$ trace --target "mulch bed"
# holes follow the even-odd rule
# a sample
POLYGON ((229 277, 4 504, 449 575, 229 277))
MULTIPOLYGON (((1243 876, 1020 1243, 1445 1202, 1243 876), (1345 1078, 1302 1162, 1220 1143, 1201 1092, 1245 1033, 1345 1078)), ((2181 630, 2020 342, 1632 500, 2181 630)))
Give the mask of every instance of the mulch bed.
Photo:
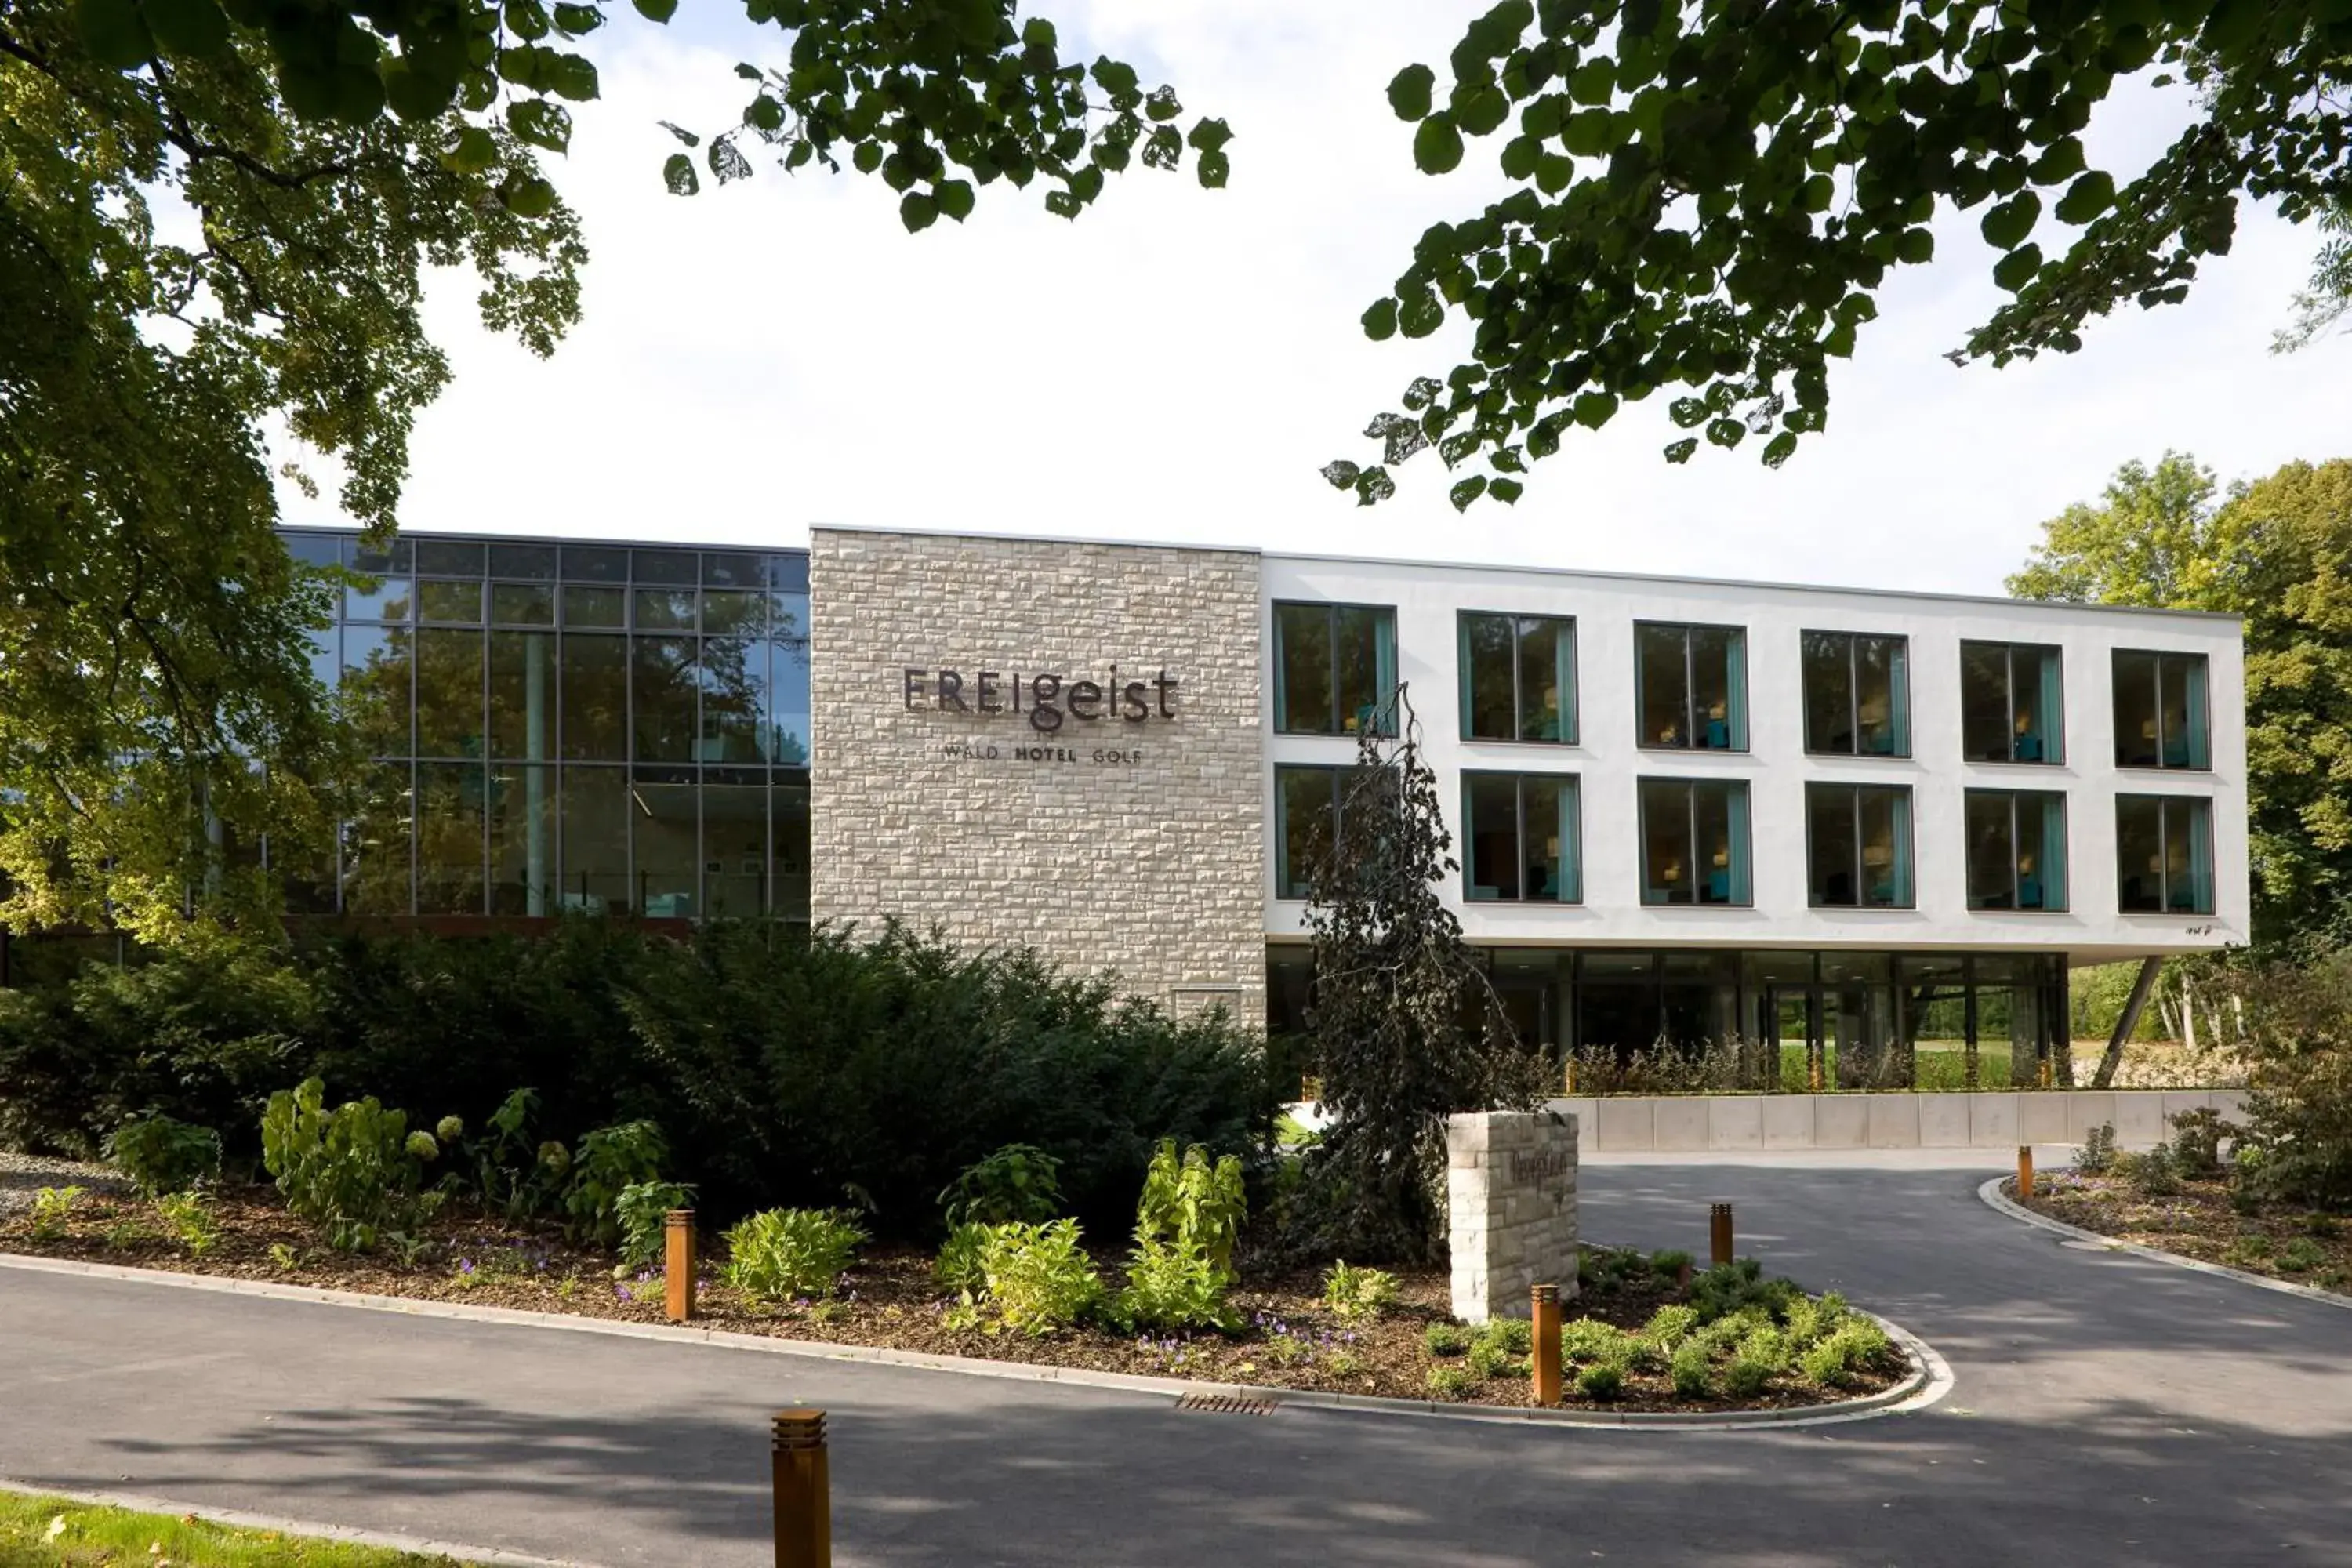
MULTIPOLYGON (((1428 1324, 1450 1321, 1448 1279, 1437 1270, 1400 1272, 1399 1301, 1374 1323, 1344 1324, 1324 1308, 1318 1274, 1249 1279, 1229 1298, 1244 1321, 1238 1332, 1163 1331, 1130 1336, 1087 1327, 1040 1339, 947 1325, 951 1301, 931 1279, 929 1254, 877 1245, 866 1249, 833 1301, 767 1305, 722 1284, 707 1257, 698 1289, 698 1322, 724 1330, 794 1339, 1191 1379, 1428 1399, 1433 1358, 1423 1340, 1428 1324)), ((0 1213, 0 1250, 411 1298, 648 1322, 663 1321, 663 1278, 656 1269, 617 1277, 608 1255, 569 1246, 556 1228, 444 1213, 431 1226, 413 1260, 386 1247, 365 1256, 331 1251, 315 1228, 288 1213, 268 1187, 232 1187, 211 1195, 218 1238, 200 1258, 175 1238, 154 1205, 129 1194, 87 1192, 48 1237, 36 1238, 29 1212, 0 1213)), ((1908 1372, 1898 1353, 1832 1391, 1779 1377, 1755 1398, 1679 1399, 1660 1372, 1632 1373, 1609 1410, 1742 1411, 1803 1407, 1866 1395, 1892 1385, 1908 1372)), ((1682 1298, 1675 1283, 1651 1275, 1638 1283, 1587 1291, 1563 1311, 1638 1330, 1659 1306, 1682 1298)), ((1462 1397, 1468 1403, 1524 1406, 1531 1397, 1528 1378, 1505 1373, 1482 1381, 1462 1397)), ((1119 1279, 1117 1257, 1098 1258, 1107 1282, 1119 1279)), ((1603 1408, 1575 1392, 1571 1376, 1567 1404, 1603 1408)))
MULTIPOLYGON (((2035 1195, 2023 1205, 2067 1224, 2127 1242, 2340 1293, 2352 1294, 2352 1218, 2273 1205, 2249 1215, 2233 1208, 2228 1179, 2184 1180, 2177 1195, 2145 1196, 2123 1177, 2062 1171, 2037 1177, 2035 1195)), ((2015 1196, 2013 1181, 2007 1184, 2009 1195, 2015 1196)))

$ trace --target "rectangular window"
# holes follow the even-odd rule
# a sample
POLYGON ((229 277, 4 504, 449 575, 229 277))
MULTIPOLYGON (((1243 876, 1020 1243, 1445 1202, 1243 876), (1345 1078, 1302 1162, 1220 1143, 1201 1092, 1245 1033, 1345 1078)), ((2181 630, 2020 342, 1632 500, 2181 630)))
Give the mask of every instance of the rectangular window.
POLYGON ((590 912, 625 912, 630 909, 628 842, 631 794, 626 770, 616 766, 566 766, 562 770, 560 834, 562 866, 560 904, 562 909, 590 912))
POLYGON ((1574 626, 1572 618, 1465 612, 1458 617, 1463 739, 1572 743, 1576 741, 1574 626))
MULTIPOLYGON (((536 762, 554 757, 557 684, 555 633, 495 630, 489 636, 488 715, 491 755, 536 762)), ((573 638, 574 648, 590 639, 573 638)))
POLYGON ((348 712, 370 754, 404 758, 412 755, 412 679, 410 643, 413 634, 404 629, 353 626, 343 629, 341 689, 348 712))
POLYGON ((1278 603, 1274 607, 1276 728, 1283 733, 1354 735, 1371 726, 1383 734, 1394 724, 1391 699, 1397 681, 1394 610, 1385 606, 1278 603))
POLYGON ((1745 782, 1643 779, 1639 784, 1643 878, 1643 902, 1653 905, 1751 905, 1748 787, 1745 782))
POLYGON ((1907 637, 1808 630, 1800 635, 1806 750, 1815 754, 1906 757, 1910 754, 1907 704, 1907 637))
POLYGON ((697 731, 698 675, 696 639, 690 637, 639 637, 631 638, 632 758, 638 761, 683 762, 693 760, 697 731))
POLYGON ((561 717, 562 753, 568 760, 618 762, 627 758, 628 683, 628 639, 618 636, 565 633, 561 637, 561 717))
POLYGON ((1470 901, 1579 902, 1580 897, 1578 781, 1574 775, 1467 772, 1463 774, 1465 897, 1470 901))
POLYGON ((1340 767, 1281 765, 1276 768, 1276 873, 1277 899, 1302 900, 1308 897, 1314 877, 1329 854, 1336 827, 1340 783, 1348 770, 1340 767))
POLYGON ((489 821, 491 913, 502 915, 544 916, 556 910, 556 769, 550 764, 495 763, 490 770, 489 821))
POLYGON ((425 581, 418 587, 420 617, 424 622, 456 625, 479 625, 482 619, 484 586, 479 581, 449 582, 425 581))
POLYGON ((479 758, 484 754, 484 634, 478 630, 428 629, 416 633, 415 712, 415 753, 422 757, 479 758))
POLYGON ((2210 768, 2206 658, 2203 655, 2118 649, 2112 656, 2116 763, 2118 767, 2203 770, 2210 768))
POLYGON ((710 769, 704 773, 702 789, 704 901, 706 912, 713 918, 746 918, 767 913, 769 780, 764 770, 710 769))
POLYGON ((1807 785, 1809 901, 1815 908, 1906 909, 1915 902, 1912 865, 1911 795, 1910 787, 1814 784, 1807 785))
POLYGON ((483 914, 485 910, 485 826, 486 775, 482 763, 421 763, 417 769, 418 810, 416 816, 417 912, 424 914, 483 914))
POLYGON ((1968 761, 2056 764, 2063 762, 2061 650, 2055 647, 1964 640, 1961 645, 1963 750, 1968 761))
POLYGON ((1748 749, 1747 698, 1743 630, 1736 627, 1653 623, 1635 624, 1639 742, 1643 747, 1743 751, 1748 749))
POLYGON ((2214 910, 2210 802, 2200 798, 2179 796, 2119 795, 2116 800, 2119 889, 2119 909, 2125 912, 2211 914, 2214 910))
POLYGON ((1969 909, 2063 911, 2067 908, 2067 878, 2065 796, 2055 792, 1966 791, 1965 825, 1969 909))

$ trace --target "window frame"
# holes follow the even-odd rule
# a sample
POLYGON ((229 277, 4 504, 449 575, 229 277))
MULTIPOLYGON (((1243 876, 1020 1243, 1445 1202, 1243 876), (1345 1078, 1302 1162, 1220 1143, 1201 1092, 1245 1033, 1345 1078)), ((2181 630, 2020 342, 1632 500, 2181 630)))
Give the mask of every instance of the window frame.
POLYGON ((1578 746, 1580 742, 1580 672, 1577 644, 1577 618, 1571 615, 1465 609, 1456 610, 1456 647, 1460 738, 1466 742, 1481 744, 1518 744, 1542 746, 1578 746), (1474 620, 1501 620, 1511 627, 1511 702, 1515 723, 1526 713, 1517 642, 1522 627, 1531 623, 1548 623, 1555 628, 1555 637, 1565 643, 1564 658, 1555 643, 1555 667, 1565 666, 1560 695, 1561 733, 1556 740, 1518 734, 1506 737, 1475 732, 1470 633, 1474 620))
POLYGON ((2212 771, 2211 741, 2210 657, 2200 651, 2118 647, 2111 649, 2111 716, 2116 768, 2131 773, 2209 773, 2212 771), (2112 693, 2121 678, 2120 662, 2127 657, 2149 658, 2155 690, 2152 710, 2158 729, 2155 742, 2158 760, 2153 763, 2125 762, 2120 710, 2112 703, 2112 693), (2192 734, 2189 755, 2194 757, 2201 750, 2205 761, 2171 763, 2164 761, 2165 748, 2163 689, 2167 660, 2186 662, 2191 668, 2190 710, 2202 709, 2203 735, 2192 734))
POLYGON ((1634 691, 1633 712, 1637 749, 1672 753, 1687 752, 1748 754, 1750 751, 1746 626, 1738 624, 1641 619, 1633 621, 1634 691), (1684 672, 1684 721, 1685 735, 1698 732, 1694 634, 1702 631, 1727 633, 1734 638, 1739 677, 1735 682, 1728 661, 1726 669, 1727 741, 1734 742, 1722 747, 1700 746, 1686 741, 1679 745, 1658 742, 1647 737, 1644 718, 1648 706, 1643 681, 1642 637, 1646 629, 1674 629, 1682 633, 1684 672), (1732 705, 1736 686, 1737 708, 1732 705))
POLYGON ((2212 799, 2206 795, 2120 791, 2114 796, 2116 814, 2115 829, 2117 911, 2119 915, 2188 918, 2210 917, 2217 912, 2219 892, 2213 854, 2212 799), (2127 804, 2152 804, 2158 807, 2158 841, 2159 864, 2168 863, 2172 837, 2168 826, 2175 805, 2186 807, 2183 827, 2189 835, 2189 877, 2192 889, 2201 882, 2205 896, 2203 906, 2183 910, 2168 907, 2168 887, 2158 889, 2159 908, 2153 910, 2126 908, 2122 898, 2126 876, 2123 862, 2124 838, 2122 813, 2127 804), (2193 860, 2197 839, 2193 826, 2200 808, 2204 818, 2205 864, 2200 868, 2193 860))
POLYGON ((2068 703, 2064 649, 2062 644, 2026 642, 1998 638, 1963 637, 1959 639, 1960 709, 1962 719, 1962 760, 1969 764, 1991 766, 2063 767, 2067 763, 2065 718, 2068 703), (1969 756, 1966 727, 1968 668, 1966 651, 1971 645, 2000 647, 2004 655, 2004 709, 2012 716, 2016 710, 2016 658, 2021 648, 2057 655, 2056 711, 2045 718, 2049 754, 2034 760, 2016 756, 2016 733, 2010 726, 2010 754, 2003 759, 1969 756))
MULTIPOLYGON (((1269 605, 1269 625, 1273 668, 1272 730, 1276 734, 1314 736, 1351 740, 1367 731, 1347 729, 1338 677, 1339 658, 1338 623, 1340 611, 1365 611, 1385 619, 1389 679, 1387 690, 1380 690, 1376 670, 1374 700, 1368 706, 1370 718, 1370 733, 1385 738, 1394 736, 1397 721, 1395 694, 1402 683, 1399 669, 1398 615, 1396 605, 1344 601, 1276 599, 1269 605), (1283 611, 1306 608, 1321 612, 1324 621, 1327 660, 1332 682, 1329 730, 1300 730, 1288 728, 1287 679, 1283 611)), ((1374 646, 1378 658, 1378 631, 1374 646)))
POLYGON ((1638 901, 1644 910, 1676 909, 1754 910, 1755 902, 1752 801, 1753 790, 1746 778, 1714 778, 1682 775, 1636 775, 1636 780, 1638 901), (1652 900, 1648 896, 1652 882, 1647 857, 1651 839, 1648 785, 1675 785, 1684 791, 1686 838, 1693 865, 1695 895, 1699 837, 1696 819, 1697 792, 1702 787, 1721 788, 1736 796, 1740 816, 1746 817, 1747 833, 1731 832, 1731 847, 1736 854, 1745 837, 1748 861, 1742 878, 1737 862, 1726 868, 1735 886, 1744 881, 1747 898, 1717 902, 1694 899, 1686 903, 1671 900, 1652 900))
POLYGON ((1910 785, 1843 781, 1810 780, 1805 784, 1806 884, 1808 909, 1879 912, 1914 911, 1917 909, 1916 828, 1914 793, 1910 785), (1853 834, 1853 861, 1851 868, 1857 899, 1850 904, 1826 902, 1818 897, 1814 833, 1816 800, 1833 791, 1849 793, 1848 810, 1853 834), (1867 884, 1864 853, 1864 810, 1865 796, 1874 794, 1895 797, 1901 805, 1901 841, 1895 847, 1902 873, 1898 901, 1872 903, 1864 894, 1867 884))
POLYGON ((1349 764, 1276 762, 1273 768, 1274 823, 1272 872, 1275 900, 1286 902, 1308 902, 1310 892, 1304 883, 1294 885, 1287 877, 1290 861, 1290 812, 1284 783, 1286 773, 1318 773, 1326 776, 1329 808, 1335 833, 1341 799, 1339 778, 1349 770, 1349 764))
POLYGON ((1462 899, 1465 907, 1483 907, 1489 904, 1575 907, 1583 904, 1581 849, 1581 779, 1579 773, 1500 769, 1462 769, 1459 783, 1462 805, 1461 837, 1463 845, 1462 899), (1513 830, 1521 874, 1520 891, 1516 897, 1476 898, 1473 892, 1475 873, 1469 847, 1475 825, 1470 801, 1474 780, 1510 780, 1514 786, 1513 830), (1530 898, 1526 894, 1524 870, 1528 863, 1528 784, 1531 780, 1557 783, 1568 795, 1560 857, 1561 896, 1544 899, 1530 898))
POLYGON ((1910 689, 1909 635, 1895 633, 1847 631, 1824 628, 1800 628, 1799 690, 1803 747, 1806 755, 1852 758, 1871 761, 1907 761, 1913 759, 1910 689), (1854 744, 1845 751, 1816 749, 1812 743, 1812 695, 1806 683, 1805 638, 1839 638, 1844 645, 1847 670, 1847 721, 1854 744), (1859 651, 1863 640, 1891 644, 1899 668, 1890 669, 1889 700, 1902 715, 1895 750, 1885 752, 1863 751, 1859 744, 1863 727, 1858 715, 1861 705, 1859 651))
POLYGON ((1961 817, 1964 904, 1970 913, 2062 915, 2071 912, 2072 840, 2071 803, 2066 791, 1993 787, 1964 789, 1961 817), (1969 839, 1970 805, 1979 798, 2000 800, 2008 806, 2010 901, 2007 905, 1979 904, 1973 884, 1973 860, 1969 839), (2063 858, 2059 874, 2054 880, 2055 902, 2050 898, 2053 883, 2045 866, 2043 869, 2044 894, 2042 902, 2031 908, 2021 902, 2020 859, 2019 806, 2027 795, 2041 799, 2045 816, 2053 804, 2060 816, 2059 839, 2063 858))

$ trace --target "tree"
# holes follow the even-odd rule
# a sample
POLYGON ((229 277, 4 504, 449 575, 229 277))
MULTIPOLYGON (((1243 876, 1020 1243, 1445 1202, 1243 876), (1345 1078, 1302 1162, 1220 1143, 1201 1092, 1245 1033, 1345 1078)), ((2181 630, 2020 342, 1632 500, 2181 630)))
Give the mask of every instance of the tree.
POLYGON ((1325 476, 1369 505, 1394 492, 1391 468, 1433 444, 1447 468, 1485 460, 1450 490, 1454 505, 1519 496, 1528 462, 1553 453, 1572 426, 1600 427, 1628 404, 1672 393, 1670 461, 1757 437, 1771 467, 1827 424, 1830 362, 1850 355, 1891 271, 1932 260, 1937 213, 1985 207, 1979 232, 2000 253, 1992 279, 2013 296, 1948 357, 1995 363, 2079 348, 2086 323, 2128 301, 2149 307, 2183 299, 2202 258, 2229 250, 2239 201, 2253 196, 2304 222, 2352 194, 2352 124, 2342 90, 2352 76, 2352 8, 2339 0, 2039 0, 2024 5, 1970 0, 1504 0, 1470 26, 1450 57, 1450 88, 1426 65, 1409 66, 1390 84, 1390 103, 1415 129, 1415 163, 1433 175, 1458 167, 1469 139, 1501 134, 1500 168, 1519 187, 1475 216, 1426 229, 1391 289, 1363 314, 1368 336, 1425 338, 1457 313, 1474 334, 1470 357, 1444 375, 1422 375, 1366 431, 1382 448, 1374 463, 1333 462, 1325 476), (2150 68, 2197 91, 2196 121, 2136 180, 2089 167, 2082 133, 2118 83, 2150 68))
MULTIPOLYGON (((381 536, 395 526, 412 423, 450 374, 417 314, 425 268, 469 264, 481 280, 481 318, 544 356, 578 317, 583 237, 536 156, 567 147, 572 103, 596 97, 594 67, 567 45, 606 21, 602 5, 517 0, 0 0, 0 923, 118 925, 153 943, 229 926, 268 930, 288 873, 314 880, 338 821, 352 821, 365 883, 367 824, 415 807, 355 766, 374 710, 363 678, 339 716, 311 674, 310 632, 324 626, 336 576, 295 567, 276 539, 270 426, 342 466, 342 508, 381 536)), ((738 68, 751 85, 740 126, 711 140, 705 163, 722 183, 751 171, 743 144, 771 147, 785 166, 845 162, 897 188, 908 228, 971 211, 974 184, 1048 177, 1047 207, 1073 217, 1130 161, 1224 182, 1226 129, 1205 119, 1180 136, 1173 89, 1143 90, 1131 66, 1063 62, 1050 21, 1013 26, 1012 0, 746 0, 747 15, 790 37, 790 68, 738 68)), ((665 175, 682 193, 699 184, 682 154, 665 175)), ((652 20, 667 20, 676 0, 635 0, 652 20)))
POLYGON ((2315 258, 2308 289, 2294 298, 2295 318, 2291 326, 2273 336, 2273 353, 2297 352, 2327 333, 2352 310, 2352 197, 2336 202, 2318 221, 2320 231, 2327 237, 2315 258))
POLYGON ((1330 1126, 1308 1156, 1308 1225, 1317 1251, 1372 1260, 1428 1258, 1444 1233, 1436 1185, 1442 1179, 1445 1118, 1462 1110, 1532 1108, 1543 1090, 1541 1060, 1519 1042, 1477 957, 1437 891, 1459 868, 1406 693, 1401 687, 1383 723, 1362 727, 1356 765, 1343 776, 1338 806, 1314 854, 1306 922, 1314 938, 1314 993, 1307 1017, 1330 1126))
POLYGON ((2184 456, 2168 453, 2152 471, 2134 462, 2120 469, 2099 507, 2077 505, 2049 523, 2028 567, 2008 580, 2011 591, 2023 597, 2210 610, 2240 615, 2245 625, 2249 821, 2255 882, 2254 934, 2260 947, 2300 948, 2342 942, 2352 930, 2343 901, 2352 891, 2352 459, 2289 464, 2260 481, 2234 486, 2221 505, 2213 505, 2213 477, 2184 456))

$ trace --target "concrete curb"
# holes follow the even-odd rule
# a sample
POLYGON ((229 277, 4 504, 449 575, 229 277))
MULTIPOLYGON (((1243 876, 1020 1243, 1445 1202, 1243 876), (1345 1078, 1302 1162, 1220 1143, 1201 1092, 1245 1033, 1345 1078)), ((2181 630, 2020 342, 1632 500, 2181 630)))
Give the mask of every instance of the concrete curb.
POLYGON ((1283 1406, 1451 1420, 1675 1430, 1779 1429, 1855 1420, 1925 1408, 1949 1393, 1953 1378, 1942 1358, 1910 1331, 1872 1313, 1912 1364, 1911 1373, 1895 1387, 1863 1398, 1780 1411, 1698 1412, 1614 1412, 1477 1405, 1152 1376, 806 1341, 663 1323, 644 1323, 341 1291, 319 1288, 0 1252, 0 1267, 488 1324, 544 1328, 856 1363, 1160 1395, 1172 1399, 1192 1393, 1271 1400, 1283 1406))
POLYGON ((1978 1188, 1978 1195, 1989 1207, 2027 1225, 2074 1239, 2095 1244, 2100 1250, 2125 1253, 2189 1270, 2224 1278, 2255 1287, 2321 1302, 2341 1309, 2352 1310, 2352 1299, 2336 1293, 2128 1242, 2048 1217, 2020 1205, 2000 1189, 2011 1178, 2004 1175, 1990 1178, 1978 1188))
POLYGON ((283 1535, 316 1538, 348 1544, 386 1549, 419 1555, 453 1558, 463 1563, 500 1565, 504 1568, 592 1568, 577 1562, 304 1521, 127 1493, 69 1489, 0 1476, 0 1490, 87 1506, 104 1506, 178 1518, 193 1514, 199 1520, 240 1529, 275 1531, 283 1535))

